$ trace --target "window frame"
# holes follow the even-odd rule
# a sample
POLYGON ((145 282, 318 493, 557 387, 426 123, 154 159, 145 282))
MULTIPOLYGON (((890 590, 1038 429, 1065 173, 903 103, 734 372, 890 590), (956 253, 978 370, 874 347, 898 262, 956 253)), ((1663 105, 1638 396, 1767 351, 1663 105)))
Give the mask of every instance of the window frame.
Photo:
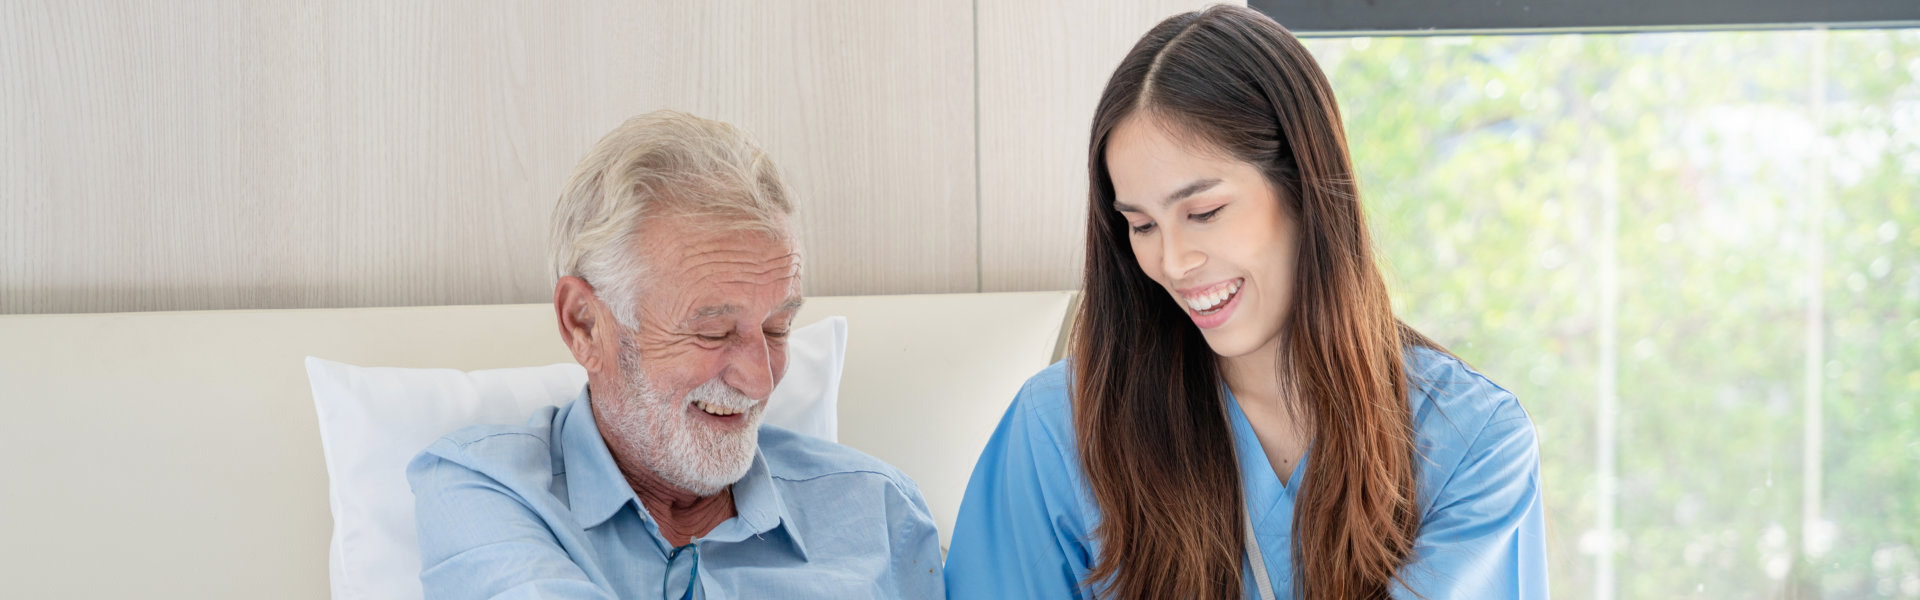
POLYGON ((1920 3, 1913 0, 1617 0, 1285 0, 1248 0, 1248 6, 1270 16, 1301 37, 1510 34, 1591 32, 1596 33, 1664 31, 1795 29, 1823 27, 1830 29, 1920 27, 1920 3))

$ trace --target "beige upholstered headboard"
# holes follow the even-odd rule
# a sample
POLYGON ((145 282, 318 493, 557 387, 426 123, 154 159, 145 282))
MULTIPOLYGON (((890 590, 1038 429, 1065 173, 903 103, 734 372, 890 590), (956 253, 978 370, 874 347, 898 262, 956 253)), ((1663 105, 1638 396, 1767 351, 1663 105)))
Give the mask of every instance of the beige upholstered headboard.
MULTIPOLYGON (((8 410, 0 426, 0 537, 0 574, 10 598, 326 598, 329 510, 326 474, 302 358, 311 355, 360 365, 476 369, 570 362, 546 304, 444 307, 0 316, 0 390, 8 410)), ((849 340, 840 400, 840 441, 891 462, 917 479, 946 537, 974 459, 1021 382, 1056 358, 1071 292, 811 298, 798 321, 803 324, 834 314, 849 318, 849 340)))

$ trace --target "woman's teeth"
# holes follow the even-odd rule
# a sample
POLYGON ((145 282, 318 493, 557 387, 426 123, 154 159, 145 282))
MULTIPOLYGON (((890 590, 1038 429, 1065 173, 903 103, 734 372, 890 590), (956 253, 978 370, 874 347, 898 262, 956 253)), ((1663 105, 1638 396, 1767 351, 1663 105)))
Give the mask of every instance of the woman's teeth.
POLYGON ((1237 279, 1224 287, 1220 288, 1209 294, 1196 297, 1189 297, 1185 299, 1188 306, 1195 311, 1201 313, 1208 313, 1219 309, 1239 291, 1244 283, 1244 279, 1237 279))
POLYGON ((745 411, 742 409, 734 409, 710 405, 699 401, 693 401, 692 404, 697 408, 709 414, 717 416, 731 416, 745 411))

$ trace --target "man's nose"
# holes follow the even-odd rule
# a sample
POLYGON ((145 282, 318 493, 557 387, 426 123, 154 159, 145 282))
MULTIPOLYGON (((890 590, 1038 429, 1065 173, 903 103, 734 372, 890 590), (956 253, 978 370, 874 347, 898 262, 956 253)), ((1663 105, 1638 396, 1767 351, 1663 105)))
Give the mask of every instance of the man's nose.
POLYGON ((768 398, 774 385, 772 351, 764 334, 753 334, 742 337, 732 351, 724 381, 731 387, 743 394, 756 399, 764 399, 768 398))

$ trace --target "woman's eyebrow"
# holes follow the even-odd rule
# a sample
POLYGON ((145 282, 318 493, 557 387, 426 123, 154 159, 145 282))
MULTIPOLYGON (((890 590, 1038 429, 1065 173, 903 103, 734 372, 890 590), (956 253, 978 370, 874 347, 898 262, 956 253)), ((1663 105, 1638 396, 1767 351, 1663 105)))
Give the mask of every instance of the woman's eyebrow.
MULTIPOLYGON (((1182 200, 1215 187, 1224 181, 1219 178, 1208 178, 1192 182, 1171 194, 1162 200, 1162 206, 1169 206, 1182 200)), ((1116 200, 1112 205, 1115 210, 1121 212, 1141 212, 1138 208, 1116 200)))

